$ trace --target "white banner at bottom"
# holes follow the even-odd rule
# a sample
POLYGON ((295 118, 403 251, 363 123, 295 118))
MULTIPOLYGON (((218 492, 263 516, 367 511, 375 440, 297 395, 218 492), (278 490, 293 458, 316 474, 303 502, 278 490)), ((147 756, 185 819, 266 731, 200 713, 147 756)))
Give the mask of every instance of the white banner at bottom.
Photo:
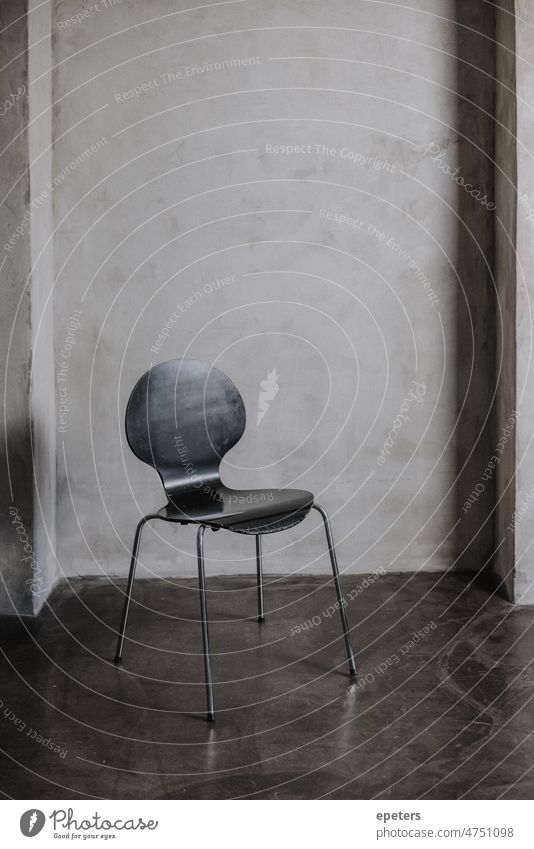
POLYGON ((469 846, 532 849, 534 842, 530 817, 531 802, 527 801, 277 801, 84 800, 17 801, 5 800, 0 809, 2 824, 2 844, 8 847, 28 845, 28 840, 35 838, 35 847, 73 843, 90 845, 179 847, 193 843, 201 848, 227 846, 260 849, 284 849, 294 844, 309 849, 342 845, 346 847, 414 847, 444 849, 469 846))

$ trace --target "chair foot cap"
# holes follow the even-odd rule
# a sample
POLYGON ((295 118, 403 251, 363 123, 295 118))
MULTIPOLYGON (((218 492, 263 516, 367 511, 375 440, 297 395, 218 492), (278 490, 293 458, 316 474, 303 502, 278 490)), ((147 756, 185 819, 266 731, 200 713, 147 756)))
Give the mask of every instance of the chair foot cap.
POLYGON ((264 623, 265 621, 265 616, 259 616, 258 618, 258 622, 260 623, 264 623))
POLYGON ((357 671, 355 667, 351 667, 350 670, 350 675, 351 677, 355 677, 357 675, 357 671))
POLYGON ((210 722, 214 722, 215 720, 215 714, 213 713, 208 713, 207 716, 207 721, 210 722))
POLYGON ((122 665, 123 662, 122 657, 118 656, 115 656, 114 660, 114 664, 117 665, 122 665))

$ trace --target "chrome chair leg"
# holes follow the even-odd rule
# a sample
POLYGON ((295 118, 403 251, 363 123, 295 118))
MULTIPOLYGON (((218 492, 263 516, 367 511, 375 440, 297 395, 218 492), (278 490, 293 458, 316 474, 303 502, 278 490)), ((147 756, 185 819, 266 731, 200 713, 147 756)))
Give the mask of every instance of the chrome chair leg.
POLYGON ((142 530, 145 524, 151 519, 158 518, 156 514, 151 514, 142 518, 138 524, 136 530, 126 591, 126 595, 119 631, 119 635, 114 663, 118 665, 122 664, 122 658, 125 634, 129 611, 139 549, 142 530))
POLYGON ((262 624, 265 620, 263 589, 262 549, 261 534, 256 535, 256 551, 257 573, 257 586, 258 608, 258 621, 262 624))
POLYGON ((330 523, 327 512, 321 506, 314 504, 313 506, 321 515, 323 519, 329 551, 332 569, 336 589, 340 612, 341 621, 349 663, 350 675, 356 675, 356 667, 348 623, 345 610, 346 604, 343 594, 340 579, 336 555, 330 523))
POLYGON ((209 639, 207 602, 206 593, 204 562, 204 554, 203 543, 205 526, 200 524, 197 534, 197 550, 199 583, 203 646, 204 662, 208 710, 207 713, 207 721, 215 721, 213 693, 213 684, 211 658, 209 639))

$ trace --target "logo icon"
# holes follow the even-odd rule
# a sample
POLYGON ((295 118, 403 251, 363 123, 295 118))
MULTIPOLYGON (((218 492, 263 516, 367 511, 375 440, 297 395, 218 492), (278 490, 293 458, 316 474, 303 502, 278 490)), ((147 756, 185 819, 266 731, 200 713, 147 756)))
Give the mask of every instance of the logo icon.
POLYGON ((27 837, 32 837, 36 835, 41 831, 45 824, 46 818, 43 812, 37 809, 30 809, 22 814, 20 821, 20 829, 23 835, 27 837))
POLYGON ((257 426, 259 426, 269 407, 271 402, 276 396, 279 390, 278 379, 279 376, 276 368, 271 371, 267 371, 267 378, 260 382, 260 389, 258 403, 257 422, 257 426))

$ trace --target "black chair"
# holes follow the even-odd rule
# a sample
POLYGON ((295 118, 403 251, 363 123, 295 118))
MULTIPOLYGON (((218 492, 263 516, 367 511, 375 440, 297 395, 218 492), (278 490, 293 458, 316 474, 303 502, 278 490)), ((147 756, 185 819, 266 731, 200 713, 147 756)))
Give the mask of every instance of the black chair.
POLYGON ((261 536, 284 530, 301 522, 313 507, 321 514, 324 523, 351 675, 357 674, 330 525, 326 511, 315 503, 312 493, 299 490, 231 490, 221 482, 219 468, 222 457, 239 441, 245 429, 246 415, 242 397, 230 379, 219 370, 195 359, 175 359, 154 366, 139 379, 130 396, 126 413, 126 435, 131 449, 138 458, 157 469, 169 502, 156 513, 144 516, 137 525, 115 660, 117 664, 122 663, 123 646, 142 529, 149 520, 156 519, 184 524, 198 523, 197 549, 203 645, 208 711, 207 720, 215 720, 203 549, 205 528, 222 529, 256 536, 258 620, 265 621, 263 587, 261 536))

